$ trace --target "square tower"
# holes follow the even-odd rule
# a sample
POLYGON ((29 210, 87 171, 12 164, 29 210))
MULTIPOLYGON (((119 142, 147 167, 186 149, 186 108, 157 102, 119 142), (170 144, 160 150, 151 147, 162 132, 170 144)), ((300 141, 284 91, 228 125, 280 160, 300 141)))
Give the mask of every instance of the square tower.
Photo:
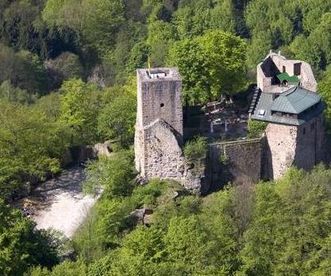
POLYGON ((174 68, 156 68, 152 69, 137 69, 137 84, 138 88, 137 93, 137 127, 144 127, 152 123, 157 119, 162 119, 178 132, 178 134, 183 135, 183 118, 181 98, 181 92, 182 82, 178 70, 174 68))
POLYGON ((137 170, 143 178, 147 179, 156 177, 166 179, 174 179, 179 180, 182 178, 183 156, 181 147, 183 136, 183 115, 181 99, 181 92, 182 82, 178 70, 174 68, 155 68, 151 69, 137 69, 137 114, 135 136, 135 164, 137 170))

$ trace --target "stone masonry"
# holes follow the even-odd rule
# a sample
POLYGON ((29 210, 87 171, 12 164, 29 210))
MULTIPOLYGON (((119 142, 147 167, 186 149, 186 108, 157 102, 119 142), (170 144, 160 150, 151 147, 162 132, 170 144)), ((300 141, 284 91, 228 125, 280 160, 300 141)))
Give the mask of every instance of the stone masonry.
POLYGON ((137 114, 135 138, 135 166, 141 177, 145 180, 155 178, 175 180, 182 184, 185 188, 197 194, 205 193, 210 185, 214 186, 225 181, 230 181, 237 183, 257 182, 260 178, 267 179, 276 179, 282 176, 290 166, 294 166, 307 170, 324 160, 324 141, 323 110, 324 106, 316 91, 317 84, 309 64, 298 60, 288 60, 279 54, 271 52, 262 63, 257 66, 257 93, 253 98, 250 115, 252 119, 268 122, 264 137, 256 140, 238 141, 210 144, 205 164, 198 170, 194 169, 194 165, 186 162, 183 152, 183 112, 181 98, 182 83, 178 70, 174 68, 164 68, 142 69, 137 70, 137 114), (288 81, 284 82, 280 76, 286 76, 288 81))
POLYGON ((193 175, 188 164, 186 164, 182 149, 183 137, 183 117, 181 97, 181 90, 182 84, 180 76, 176 68, 155 68, 153 69, 141 69, 137 70, 137 84, 138 88, 137 93, 137 116, 135 138, 135 166, 141 177, 147 180, 152 178, 169 179, 176 180, 189 190, 197 193, 201 193, 201 185, 200 176, 193 175))
POLYGON ((169 68, 160 68, 151 70, 145 69, 137 70, 137 84, 138 88, 137 95, 137 115, 135 139, 135 159, 136 169, 140 172, 141 176, 148 179, 153 177, 170 178, 180 180, 180 175, 173 169, 181 166, 181 162, 182 154, 181 147, 183 131, 181 95, 181 80, 177 70, 169 68))
POLYGON ((317 84, 311 68, 309 64, 303 61, 297 60, 288 60, 279 53, 270 52, 263 62, 257 66, 257 85, 260 92, 259 100, 256 105, 255 111, 252 117, 255 120, 267 121, 268 123, 265 133, 266 140, 263 157, 263 177, 267 179, 276 179, 282 176, 290 166, 295 166, 307 170, 312 168, 325 159, 324 153, 325 137, 322 112, 324 107, 317 93, 317 84), (278 84, 276 76, 282 72, 298 76, 299 84, 288 85, 278 84))
POLYGON ((257 85, 261 91, 276 92, 282 92, 286 91, 289 87, 284 87, 274 86, 273 82, 275 73, 287 72, 290 75, 297 75, 300 79, 300 86, 315 92, 317 89, 317 83, 310 65, 306 62, 299 60, 289 60, 287 59, 279 53, 273 53, 271 50, 268 55, 257 67, 257 85))
POLYGON ((265 151, 267 152, 265 162, 267 163, 266 167, 267 178, 272 179, 277 179, 283 175, 289 167, 294 166, 307 170, 310 169, 324 159, 324 153, 323 149, 324 143, 323 118, 321 114, 319 117, 315 118, 304 124, 299 126, 292 126, 269 123, 265 132, 267 140, 265 151))

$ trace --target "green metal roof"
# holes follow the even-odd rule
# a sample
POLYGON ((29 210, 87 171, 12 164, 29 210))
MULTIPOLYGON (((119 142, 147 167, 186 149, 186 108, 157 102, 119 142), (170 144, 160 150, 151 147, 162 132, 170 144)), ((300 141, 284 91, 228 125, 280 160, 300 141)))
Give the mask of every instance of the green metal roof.
POLYGON ((316 104, 321 101, 321 97, 318 94, 299 87, 294 87, 288 91, 283 93, 278 97, 274 100, 271 106, 271 110, 276 112, 280 112, 294 114, 299 114, 305 110, 316 104))
POLYGON ((298 77, 294 75, 295 76, 289 76, 287 72, 283 72, 283 73, 277 75, 277 77, 280 81, 282 84, 284 81, 288 81, 286 82, 290 84, 295 84, 295 85, 299 84, 299 79, 298 77))
MULTIPOLYGON (((317 116, 322 112, 324 108, 324 104, 321 102, 320 97, 317 93, 313 92, 300 88, 295 87, 281 94, 278 98, 274 99, 275 95, 274 93, 261 93, 258 101, 254 110, 254 112, 251 116, 252 119, 281 124, 290 125, 300 125, 308 121, 317 116), (297 116, 280 116, 273 114, 271 109, 276 100, 282 101, 282 97, 291 103, 296 103, 296 107, 301 105, 301 101, 297 102, 293 100, 299 95, 305 94, 300 92, 307 92, 308 94, 307 96, 308 98, 312 96, 316 100, 315 96, 317 96, 319 100, 316 103, 317 108, 305 113, 303 113, 297 116), (300 90, 293 94, 296 89, 300 90), (304 91, 299 91, 302 89, 304 91)), ((291 108, 295 108, 291 104, 291 108)), ((312 105, 304 105, 309 107, 312 105)))

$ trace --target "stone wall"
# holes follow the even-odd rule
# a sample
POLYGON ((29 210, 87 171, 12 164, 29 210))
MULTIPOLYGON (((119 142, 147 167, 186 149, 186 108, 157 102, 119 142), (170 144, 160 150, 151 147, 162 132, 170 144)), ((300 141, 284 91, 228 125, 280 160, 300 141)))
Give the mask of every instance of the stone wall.
POLYGON ((182 83, 178 71, 173 68, 158 68, 150 70, 158 72, 165 72, 168 76, 157 78, 149 78, 148 75, 149 70, 143 69, 137 70, 137 80, 138 84, 137 99, 137 126, 143 127, 150 124, 158 118, 162 119, 170 125, 180 134, 183 135, 183 115, 181 97, 181 91, 182 83))
POLYGON ((276 179, 283 175, 288 168, 293 165, 295 157, 297 138, 297 126, 291 126, 276 124, 269 123, 265 131, 266 135, 266 144, 264 158, 263 162, 263 166, 265 173, 265 178, 270 179, 276 179))
MULTIPOLYGON (((257 69, 257 84, 260 89, 265 92, 272 92, 272 79, 275 75, 275 74, 283 72, 284 69, 290 76, 294 74, 294 68, 295 64, 300 64, 300 76, 299 74, 300 81, 300 85, 304 88, 314 92, 317 90, 317 84, 313 73, 310 65, 304 61, 296 60, 288 60, 282 55, 270 52, 269 54, 262 63, 258 64, 257 69)), ((278 92, 284 92, 288 87, 283 87, 277 86, 278 92)))
POLYGON ((295 159, 294 165, 300 168, 307 170, 311 169, 311 168, 324 160, 325 144, 325 135, 324 130, 323 115, 322 115, 312 120, 301 126, 298 131, 298 138, 295 159))
MULTIPOLYGON (((136 139, 137 143, 141 139, 144 141, 142 150, 136 154, 136 160, 139 165, 140 176, 146 180, 156 178, 174 180, 182 184, 185 188, 193 193, 198 194, 205 193, 208 188, 207 183, 204 182, 205 174, 204 169, 199 168, 199 170, 186 162, 182 149, 181 138, 175 130, 166 122, 162 119, 157 119, 149 125, 145 127, 141 133, 137 135, 136 139), (142 138, 138 136, 143 135, 142 138)), ((204 167, 204 163, 200 166, 204 167)))
POLYGON ((221 186, 229 182, 232 182, 236 184, 251 183, 255 183, 259 181, 261 177, 261 161, 263 141, 260 139, 251 139, 239 141, 223 142, 210 144, 208 153, 207 176, 208 180, 212 185, 212 187, 221 186))
MULTIPOLYGON (((137 70, 137 116, 135 138, 135 163, 137 171, 144 177, 151 175, 157 175, 161 171, 156 168, 157 166, 152 167, 155 161, 155 157, 158 153, 151 154, 151 147, 155 147, 157 139, 152 136, 155 128, 159 129, 161 133, 157 134, 159 141, 165 141, 164 148, 167 148, 170 141, 174 143, 170 148, 178 152, 178 143, 181 143, 183 132, 183 116, 181 100, 181 80, 178 71, 173 68, 157 68, 155 69, 141 69, 137 70), (165 137, 161 137, 164 133, 165 137)), ((163 178, 163 174, 170 175, 168 171, 159 176, 163 178)), ((182 165, 179 163, 174 165, 175 167, 182 165)), ((179 155, 177 159, 181 159, 179 155)))
POLYGON ((324 133, 323 120, 322 115, 300 126, 289 126, 269 123, 266 130, 266 138, 265 157, 263 160, 263 166, 266 178, 273 179, 277 179, 283 175, 290 166, 295 166, 307 170, 312 169, 315 165, 324 160, 324 133))
POLYGON ((135 135, 135 162, 136 168, 142 179, 147 180, 154 178, 169 179, 177 181, 190 191, 197 194, 204 192, 205 186, 203 182, 204 178, 204 170, 198 171, 191 166, 193 164, 187 164, 182 151, 183 131, 183 114, 181 98, 181 88, 182 84, 180 76, 177 69, 173 68, 156 68, 152 69, 143 69, 137 70, 137 117, 135 135))
POLYGON ((145 139, 144 158, 140 174, 148 179, 152 178, 171 179, 181 181, 184 173, 184 158, 180 142, 171 126, 162 119, 158 119, 144 129, 144 141, 145 139))

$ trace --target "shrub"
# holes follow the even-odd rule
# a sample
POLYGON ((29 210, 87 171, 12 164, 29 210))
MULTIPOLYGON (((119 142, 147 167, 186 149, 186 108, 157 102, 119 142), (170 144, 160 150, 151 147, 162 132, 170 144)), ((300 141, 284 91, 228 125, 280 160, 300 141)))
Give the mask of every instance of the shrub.
POLYGON ((257 138, 261 136, 265 130, 267 126, 267 123, 265 122, 253 120, 249 120, 248 123, 248 137, 251 138, 257 138))
POLYGON ((205 158, 206 153, 207 149, 207 143, 206 138, 202 137, 196 137, 192 140, 187 142, 184 148, 184 153, 185 157, 187 160, 192 162, 200 160, 204 158, 205 158))

